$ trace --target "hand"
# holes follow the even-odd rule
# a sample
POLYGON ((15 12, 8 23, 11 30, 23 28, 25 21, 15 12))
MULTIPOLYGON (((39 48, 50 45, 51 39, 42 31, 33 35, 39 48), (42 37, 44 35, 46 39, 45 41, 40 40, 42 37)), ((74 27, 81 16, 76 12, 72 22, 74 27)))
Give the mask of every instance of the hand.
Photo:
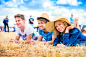
POLYGON ((79 17, 75 17, 75 21, 78 21, 79 17))
POLYGON ((14 40, 15 39, 10 39, 9 42, 13 42, 14 40))
POLYGON ((70 29, 73 29, 74 27, 74 25, 72 23, 70 27, 69 25, 66 29, 65 33, 68 33, 70 29))
POLYGON ((65 45, 61 44, 57 44, 57 47, 67 47, 65 45))
POLYGON ((34 45, 36 41, 32 39, 30 40, 30 44, 34 45))

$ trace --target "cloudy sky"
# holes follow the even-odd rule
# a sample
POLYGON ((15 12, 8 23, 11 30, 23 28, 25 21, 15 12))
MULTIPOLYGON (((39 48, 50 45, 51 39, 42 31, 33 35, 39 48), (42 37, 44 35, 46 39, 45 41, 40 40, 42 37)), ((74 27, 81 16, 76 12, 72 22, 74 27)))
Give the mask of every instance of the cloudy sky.
POLYGON ((62 15, 60 16, 67 18, 69 21, 72 13, 74 18, 77 17, 79 17, 79 24, 83 24, 86 25, 86 20, 85 22, 86 18, 86 1, 84 0, 0 0, 0 25, 3 25, 3 20, 6 16, 7 14, 9 19, 9 24, 12 25, 10 24, 15 24, 15 22, 14 15, 19 14, 24 14, 25 16, 26 22, 28 22, 29 16, 32 15, 32 16, 35 20, 35 25, 37 25, 37 21, 36 18, 38 17, 43 13, 47 13, 49 15, 49 19, 52 21, 55 17, 56 16, 62 15))

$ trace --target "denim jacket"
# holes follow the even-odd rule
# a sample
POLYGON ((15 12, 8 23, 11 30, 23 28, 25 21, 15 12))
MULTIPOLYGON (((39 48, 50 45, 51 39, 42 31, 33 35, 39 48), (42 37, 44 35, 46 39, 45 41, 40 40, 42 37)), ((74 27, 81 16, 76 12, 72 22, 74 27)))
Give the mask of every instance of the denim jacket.
POLYGON ((73 29, 69 30, 69 33, 64 33, 61 35, 57 35, 57 36, 54 41, 53 44, 53 46, 57 46, 55 45, 60 44, 62 43, 67 46, 71 46, 74 45, 72 46, 79 45, 80 47, 81 43, 86 43, 86 38, 81 32, 78 28, 74 27, 73 29))

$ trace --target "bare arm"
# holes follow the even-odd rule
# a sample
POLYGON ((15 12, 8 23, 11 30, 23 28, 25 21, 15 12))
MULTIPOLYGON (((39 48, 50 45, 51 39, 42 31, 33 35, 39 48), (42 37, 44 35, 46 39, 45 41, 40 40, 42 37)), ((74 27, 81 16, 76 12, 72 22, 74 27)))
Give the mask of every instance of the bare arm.
POLYGON ((37 41, 42 41, 42 35, 39 35, 37 41))
POLYGON ((27 36, 27 40, 24 41, 24 43, 29 43, 32 38, 32 34, 28 35, 27 36))
POLYGON ((27 36, 27 40, 23 41, 19 41, 20 36, 16 36, 15 42, 18 43, 29 43, 32 37, 32 34, 28 35, 27 36))
POLYGON ((19 42, 20 36, 16 36, 15 40, 18 40, 19 42))

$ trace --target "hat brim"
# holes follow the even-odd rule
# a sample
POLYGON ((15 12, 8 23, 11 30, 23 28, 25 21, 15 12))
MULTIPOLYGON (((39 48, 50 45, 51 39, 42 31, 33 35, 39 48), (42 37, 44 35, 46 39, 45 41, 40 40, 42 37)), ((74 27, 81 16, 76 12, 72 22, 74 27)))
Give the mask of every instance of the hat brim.
POLYGON ((54 21, 50 22, 48 22, 45 27, 48 32, 53 32, 55 28, 54 25, 54 21))
POLYGON ((42 18, 49 21, 50 23, 50 20, 46 18, 42 17, 37 17, 37 20, 39 20, 39 18, 42 18))
POLYGON ((70 26, 71 25, 69 21, 67 19, 63 18, 56 20, 51 22, 48 22, 45 27, 48 32, 54 32, 55 28, 54 23, 56 21, 62 21, 62 20, 63 19, 63 22, 64 21, 70 26))

